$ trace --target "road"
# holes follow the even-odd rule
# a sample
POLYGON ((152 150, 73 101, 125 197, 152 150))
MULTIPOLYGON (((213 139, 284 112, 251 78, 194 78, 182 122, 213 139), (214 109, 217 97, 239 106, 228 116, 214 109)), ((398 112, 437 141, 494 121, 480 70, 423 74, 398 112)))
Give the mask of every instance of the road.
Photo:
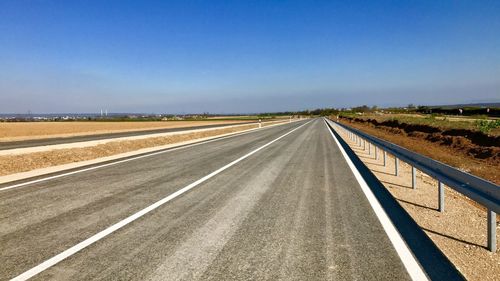
POLYGON ((196 126, 175 128, 155 129, 137 131, 133 131, 112 133, 100 134, 65 137, 48 138, 16 141, 10 141, 0 142, 0 150, 4 150, 22 148, 51 145, 71 143, 89 141, 109 139, 116 138, 138 136, 154 134, 185 131, 190 130, 203 129, 232 126, 233 125, 250 124, 256 122, 252 121, 253 122, 244 122, 236 124, 219 124, 196 126))
POLYGON ((0 190, 0 279, 5 280, 16 277, 48 260, 100 232, 186 187, 192 188, 76 252, 59 262, 37 271, 34 280, 331 280, 407 280, 411 278, 322 119, 314 119, 277 126, 146 157, 118 164, 7 190, 0 190))

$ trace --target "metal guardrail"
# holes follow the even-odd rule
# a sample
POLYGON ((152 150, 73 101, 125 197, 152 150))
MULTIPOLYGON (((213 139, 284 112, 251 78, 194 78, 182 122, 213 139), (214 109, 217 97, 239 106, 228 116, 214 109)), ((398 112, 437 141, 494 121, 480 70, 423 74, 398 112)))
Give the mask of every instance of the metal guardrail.
POLYGON ((330 120, 329 125, 333 124, 342 130, 351 139, 364 146, 365 148, 368 143, 368 150, 373 144, 375 151, 375 156, 377 159, 377 148, 383 151, 383 155, 384 167, 386 163, 386 153, 392 154, 395 159, 395 175, 398 176, 398 165, 399 159, 409 164, 412 168, 412 186, 416 189, 416 169, 421 171, 438 180, 438 193, 439 211, 444 212, 444 184, 487 208, 488 226, 488 238, 487 247, 491 252, 496 252, 496 214, 500 212, 500 186, 488 181, 457 169, 389 142, 383 140, 346 125, 330 120))

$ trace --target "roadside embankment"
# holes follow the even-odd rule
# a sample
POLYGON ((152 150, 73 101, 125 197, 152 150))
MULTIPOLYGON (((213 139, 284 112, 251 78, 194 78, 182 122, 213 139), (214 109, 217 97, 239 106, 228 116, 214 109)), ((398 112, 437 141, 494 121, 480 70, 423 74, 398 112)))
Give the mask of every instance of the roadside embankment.
POLYGON ((500 136, 491 136, 481 132, 463 129, 450 129, 444 130, 440 128, 426 125, 402 123, 396 120, 389 120, 380 122, 374 119, 352 118, 340 118, 340 122, 342 122, 372 135, 391 142, 434 159, 455 167, 461 170, 491 181, 500 185, 500 136))

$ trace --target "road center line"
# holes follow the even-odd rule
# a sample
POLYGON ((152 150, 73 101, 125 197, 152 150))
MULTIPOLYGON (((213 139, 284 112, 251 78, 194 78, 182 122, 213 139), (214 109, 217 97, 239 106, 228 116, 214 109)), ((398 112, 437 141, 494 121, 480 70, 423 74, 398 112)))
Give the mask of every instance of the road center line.
POLYGON ((11 280, 26 280, 40 273, 98 241, 109 235, 119 229, 127 225, 143 216, 179 196, 204 182, 241 161, 288 135, 311 122, 310 120, 308 122, 297 127, 275 139, 265 144, 211 173, 177 191, 149 206, 132 215, 109 227, 64 251, 19 275, 11 280))
POLYGON ((334 134, 333 133, 328 125, 326 118, 325 121, 325 125, 339 148, 349 167, 352 171, 357 181, 381 224, 389 239, 393 245, 402 262, 406 269, 412 280, 428 280, 428 278, 397 230, 366 182, 361 175, 334 134))

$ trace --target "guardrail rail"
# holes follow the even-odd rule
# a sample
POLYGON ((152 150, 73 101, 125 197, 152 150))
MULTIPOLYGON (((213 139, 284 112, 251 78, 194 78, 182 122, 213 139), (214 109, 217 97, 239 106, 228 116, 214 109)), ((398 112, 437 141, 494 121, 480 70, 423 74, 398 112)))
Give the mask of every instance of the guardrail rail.
POLYGON ((496 214, 500 212, 500 186, 481 178, 475 176, 430 158, 414 152, 389 142, 367 134, 359 130, 327 118, 327 123, 333 131, 334 126, 347 137, 366 148, 367 144, 369 151, 374 146, 376 159, 377 157, 377 150, 383 151, 383 162, 385 167, 386 163, 387 153, 393 154, 395 161, 395 175, 398 175, 399 160, 404 161, 412 167, 412 186, 416 189, 416 171, 417 169, 434 178, 438 181, 438 208, 440 212, 444 212, 444 196, 445 196, 443 184, 462 194, 487 208, 487 247, 491 252, 496 252, 496 214))

